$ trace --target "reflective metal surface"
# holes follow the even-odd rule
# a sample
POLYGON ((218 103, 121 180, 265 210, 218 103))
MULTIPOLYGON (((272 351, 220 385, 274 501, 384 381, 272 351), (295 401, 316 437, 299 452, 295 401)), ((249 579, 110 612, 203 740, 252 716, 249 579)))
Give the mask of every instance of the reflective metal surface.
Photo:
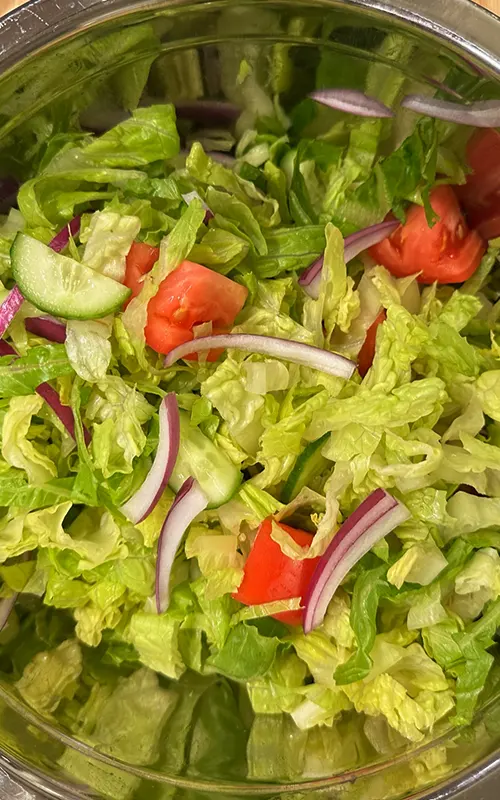
MULTIPOLYGON (((63 109, 71 109, 87 128, 102 129, 135 104, 168 100, 177 103, 209 98, 226 99, 245 108, 246 96, 225 77, 225 66, 247 48, 256 59, 256 69, 262 81, 273 81, 270 64, 277 45, 290 57, 291 75, 288 85, 272 85, 286 109, 307 91, 308 68, 327 55, 335 65, 324 78, 331 86, 364 79, 368 64, 378 62, 382 70, 400 70, 406 80, 425 87, 439 85, 446 92, 446 81, 453 76, 453 91, 467 99, 500 96, 500 21, 466 0, 392 0, 384 2, 365 0, 214 0, 210 2, 133 2, 118 0, 35 0, 0 20, 0 166, 5 167, 5 152, 17 154, 35 143, 25 138, 24 122, 36 115, 44 124, 57 125, 63 109), (140 62, 150 72, 145 91, 133 98, 127 68, 140 62)), ((483 781, 496 771, 500 741, 500 704, 490 705, 465 734, 450 733, 446 728, 436 731, 437 740, 425 742, 411 752, 372 753, 368 763, 325 764, 319 774, 229 780, 215 770, 193 775, 184 764, 163 769, 161 764, 123 764, 104 753, 94 753, 89 742, 76 742, 69 731, 39 718, 11 694, 7 682, 0 684, 0 762, 27 784, 48 796, 67 799, 106 796, 115 800, 196 800, 200 798, 293 795, 295 800, 313 794, 333 800, 351 796, 357 800, 395 800, 402 797, 430 797, 439 798, 460 797, 459 791, 476 800, 486 799, 483 781), (71 755, 73 770, 64 769, 61 759, 71 755)), ((0 771, 0 798, 29 799, 0 771)))

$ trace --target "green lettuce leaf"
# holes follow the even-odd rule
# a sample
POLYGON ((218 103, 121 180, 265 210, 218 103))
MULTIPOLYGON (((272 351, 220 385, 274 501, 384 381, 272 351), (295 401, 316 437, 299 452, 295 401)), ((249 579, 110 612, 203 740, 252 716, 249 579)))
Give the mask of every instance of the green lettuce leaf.
POLYGON ((106 479, 117 473, 127 474, 132 472, 134 459, 141 455, 146 445, 147 438, 142 426, 150 419, 154 412, 153 408, 142 395, 118 376, 108 375, 97 383, 86 409, 87 418, 92 422, 92 450, 95 466, 102 471, 106 479))
POLYGON ((179 139, 176 127, 175 109, 172 104, 154 105, 148 108, 141 108, 134 110, 131 117, 108 131, 85 147, 85 155, 102 166, 124 168, 145 166, 153 162, 171 158, 179 153, 179 139))
POLYGON ((330 401, 323 410, 318 411, 306 433, 308 441, 317 439, 327 431, 337 431, 354 422, 368 427, 397 428, 435 414, 441 415, 444 403, 447 398, 443 382, 438 378, 426 378, 397 388, 388 395, 375 390, 340 399, 330 401))
POLYGON ((141 661, 144 665, 171 678, 178 678, 183 674, 185 667, 179 651, 179 644, 178 640, 180 621, 168 613, 160 615, 146 612, 137 612, 131 617, 126 634, 126 640, 134 646, 138 653, 141 661))
POLYGON ((200 523, 191 526, 186 540, 185 551, 187 558, 197 558, 199 568, 202 574, 206 579, 206 593, 207 599, 214 599, 228 593, 236 592, 243 578, 243 570, 244 558, 238 551, 239 542, 237 536, 232 534, 223 534, 219 531, 205 527, 200 523))
POLYGON ((261 635, 256 627, 244 623, 240 623, 232 629, 223 646, 218 652, 210 657, 209 662, 219 672, 237 681, 246 681, 263 676, 271 669, 275 659, 279 640, 274 637, 268 637, 261 635))
POLYGON ((334 676, 339 666, 345 662, 349 654, 347 650, 334 643, 319 629, 306 635, 302 634, 295 635, 290 639, 299 658, 306 663, 308 668, 316 683, 325 687, 334 688, 337 684, 334 676))
POLYGON ((68 320, 66 327, 66 337, 65 346, 70 364, 79 377, 91 383, 104 379, 110 364, 112 355, 111 339, 112 329, 112 318, 84 321, 68 320))
POLYGON ((30 349, 26 355, 19 358, 11 356, 0 356, 0 392, 3 397, 18 397, 32 394, 41 383, 60 377, 72 374, 73 368, 68 358, 63 345, 57 344, 51 344, 37 346, 30 349))
POLYGON ((89 226, 80 233, 80 240, 85 247, 82 258, 84 264, 101 273, 119 282, 124 282, 126 267, 126 257, 141 228, 141 220, 135 216, 127 216, 105 210, 91 214, 89 226))
POLYGON ((354 288, 354 280, 347 274, 344 256, 344 240, 339 230, 329 223, 325 230, 326 245, 318 299, 307 299, 304 305, 303 316, 303 325, 314 334, 315 344, 322 346, 324 339, 329 340, 337 324, 342 331, 347 332, 353 319, 359 314, 360 308, 359 296, 354 288))
POLYGON ((71 699, 78 687, 80 677, 82 670, 82 655, 81 650, 76 640, 68 640, 53 651, 38 653, 25 669, 21 678, 16 682, 15 687, 23 700, 37 712, 45 715, 54 713, 63 699, 71 699))
POLYGON ((448 563, 442 552, 436 545, 432 538, 422 543, 416 544, 408 548, 398 560, 389 569, 387 575, 388 582, 400 589, 405 582, 416 583, 424 586, 430 584, 446 567, 448 563))
POLYGON ((250 701, 255 714, 278 714, 282 712, 292 712, 303 700, 302 690, 306 674, 306 665, 293 653, 283 653, 277 655, 274 663, 266 676, 250 680, 247 685, 250 701))
MULTIPOLYGON (((115 688, 95 683, 88 700, 79 713, 78 726, 75 733, 97 749, 110 757, 140 766, 149 766, 157 761, 161 751, 161 737, 165 724, 173 712, 177 701, 177 695, 161 686, 157 676, 150 670, 142 668, 128 677, 120 678, 115 688)), ((105 794, 125 800, 139 783, 139 779, 133 776, 124 776, 119 770, 97 760, 89 762, 88 758, 76 750, 68 748, 59 760, 60 765, 69 775, 105 794)))
POLYGON ((36 447, 29 437, 30 428, 32 424, 32 418, 38 414, 44 405, 43 399, 37 395, 21 397, 11 397, 8 410, 4 415, 2 429, 2 456, 9 465, 25 471, 30 483, 39 486, 57 476, 57 468, 53 461, 36 447))
POLYGON ((350 621, 353 630, 356 637, 357 649, 347 662, 337 667, 335 674, 336 683, 340 685, 350 684, 363 679, 369 674, 372 664, 370 653, 373 647, 377 631, 376 616, 380 599, 390 591, 385 576, 385 566, 365 572, 361 572, 355 583, 352 601, 350 621))

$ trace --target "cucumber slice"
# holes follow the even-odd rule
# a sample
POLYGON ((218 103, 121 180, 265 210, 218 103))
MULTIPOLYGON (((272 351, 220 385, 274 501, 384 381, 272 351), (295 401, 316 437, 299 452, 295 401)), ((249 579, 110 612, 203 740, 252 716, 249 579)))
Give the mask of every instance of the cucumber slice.
POLYGON ((43 243, 20 232, 15 239, 11 249, 11 259, 14 278, 24 297, 39 309, 65 319, 93 319, 103 317, 121 307, 130 294, 130 290, 118 282, 70 258, 55 252, 43 243))
POLYGON ((304 486, 307 486, 312 479, 317 476, 327 467, 330 462, 321 453, 322 448, 330 436, 329 431, 320 438, 308 444, 298 458, 294 467, 288 478, 282 491, 282 502, 286 504, 291 502, 299 493, 304 486))
POLYGON ((216 508, 229 501, 238 490, 242 480, 242 475, 240 471, 217 446, 196 427, 191 426, 189 414, 180 411, 180 445, 177 460, 169 484, 172 489, 177 492, 187 478, 191 476, 195 478, 209 501, 209 508, 216 508))

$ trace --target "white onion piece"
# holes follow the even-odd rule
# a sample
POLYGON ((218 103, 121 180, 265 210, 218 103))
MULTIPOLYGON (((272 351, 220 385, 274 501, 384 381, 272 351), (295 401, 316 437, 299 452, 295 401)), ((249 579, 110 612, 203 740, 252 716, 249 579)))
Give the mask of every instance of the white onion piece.
POLYGON ((24 299, 18 287, 14 286, 0 306, 0 337, 3 336, 15 316, 21 307, 24 299))
POLYGON ((192 191, 181 195, 185 203, 188 205, 195 199, 200 201, 205 212, 204 224, 208 223, 210 219, 214 218, 214 214, 196 191, 192 191))
POLYGON ((178 405, 175 394, 171 393, 162 400, 159 412, 159 440, 157 450, 153 464, 144 482, 135 494, 119 509, 133 524, 137 524, 144 520, 153 510, 159 501, 174 469, 179 449, 180 437, 180 422, 178 405))
MULTIPOLYGON (((347 237, 344 241, 344 255, 346 264, 361 253, 374 245, 379 243, 389 236, 400 226, 400 222, 393 220, 389 220, 363 229, 347 237)), ((321 272, 323 267, 324 255, 322 255, 303 272, 299 280, 299 284, 304 287, 307 294, 314 299, 318 299, 321 279, 321 272)))
POLYGON ((289 361, 324 372, 328 374, 347 379, 351 377, 356 367, 353 362, 335 353, 313 346, 285 339, 261 335, 247 334, 221 334, 198 338, 175 347, 165 358, 165 367, 170 367, 178 360, 189 354, 220 348, 231 348, 248 352, 257 353, 289 361))
POLYGON ((474 102, 467 105, 421 95, 412 94, 405 97, 401 103, 402 107, 423 115, 451 122, 477 127, 500 127, 500 101, 496 100, 480 101, 474 102))
POLYGON ((7 623, 11 613, 14 607, 18 597, 18 593, 15 594, 7 598, 3 598, 0 602, 0 632, 4 629, 7 623))
POLYGON ((382 118, 390 118, 394 117, 394 112, 387 106, 376 98, 367 95, 359 91, 347 89, 323 89, 314 91, 308 95, 310 98, 318 102, 331 108, 365 117, 382 118))
POLYGON ((308 633, 320 625, 324 619, 329 603, 343 579, 359 560, 378 542, 395 528, 409 518, 410 514, 407 508, 384 490, 378 489, 369 495, 347 519, 342 525, 319 562, 313 575, 304 602, 305 607, 303 624, 304 632, 308 633))
POLYGON ((188 527, 199 514, 207 508, 208 501, 195 478, 188 477, 180 489, 162 527, 159 539, 156 570, 156 602, 158 614, 164 613, 168 608, 170 596, 169 589, 170 577, 177 550, 188 527))

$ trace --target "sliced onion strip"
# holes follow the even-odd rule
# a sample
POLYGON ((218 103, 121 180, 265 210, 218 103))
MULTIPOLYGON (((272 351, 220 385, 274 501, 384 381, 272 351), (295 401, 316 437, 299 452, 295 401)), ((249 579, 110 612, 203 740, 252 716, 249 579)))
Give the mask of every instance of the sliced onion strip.
POLYGON ((66 342, 66 325, 53 317, 49 316, 39 316, 37 317, 27 317, 25 320, 25 327, 30 333, 53 342, 62 343, 66 342))
POLYGON ((3 336, 15 316, 21 307, 24 299, 18 287, 14 286, 0 306, 0 337, 3 336))
POLYGON ((56 252, 61 252, 69 244, 70 236, 73 237, 77 235, 80 229, 81 221, 81 216, 76 216, 53 238, 49 245, 50 248, 56 252))
POLYGON ((14 348, 10 344, 4 340, 0 340, 0 357, 5 356, 12 356, 10 355, 16 356, 18 355, 14 348))
POLYGON ((159 443, 152 467, 143 483, 137 492, 119 509, 133 524, 137 524, 145 519, 153 510, 159 501, 174 469, 179 449, 180 439, 180 421, 178 405, 175 394, 171 393, 162 400, 159 412, 159 443))
POLYGON ((192 191, 181 195, 185 203, 188 205, 195 199, 200 201, 205 211, 205 215, 204 222, 206 224, 214 217, 213 213, 205 202, 196 191, 192 191))
POLYGON ((194 100, 190 102, 176 103, 176 112, 177 118, 184 119, 188 119, 202 124, 209 123, 225 123, 235 121, 239 116, 241 112, 240 108, 232 103, 215 100, 194 100))
POLYGON ((366 498, 342 525, 319 562, 313 575, 304 602, 305 608, 303 622, 304 632, 308 633, 320 625, 324 618, 329 604, 341 582, 358 561, 378 542, 395 528, 409 518, 410 514, 407 508, 383 489, 377 489, 366 498))
MULTIPOLYGON (((395 220, 389 220, 366 228, 359 231, 347 237, 344 242, 345 263, 348 263, 361 253, 374 245, 379 243, 392 234, 401 224, 395 220)), ((318 299, 321 279, 321 273, 324 261, 324 255, 322 255, 311 264, 302 274, 299 280, 299 284, 304 287, 307 294, 314 299, 318 299)))
MULTIPOLYGON (((36 392, 52 409, 73 439, 76 439, 75 434, 75 425, 74 416, 72 408, 61 403, 58 393, 49 383, 45 382, 37 387, 36 392)), ((17 358, 19 355, 11 345, 3 340, 0 340, 0 356, 12 355, 17 358)), ((87 428, 83 425, 84 439, 87 446, 91 443, 91 435, 87 428)))
POLYGON ((477 127, 494 128, 500 126, 500 100, 479 101, 468 104, 457 103, 424 95, 413 94, 405 97, 401 103, 402 107, 423 115, 451 122, 477 127))
POLYGON ((188 527, 199 514, 207 508, 208 501, 196 480, 190 476, 184 483, 180 489, 162 527, 158 544, 158 549, 156 571, 156 602, 158 614, 164 613, 168 608, 170 596, 169 587, 171 573, 177 550, 188 527))
POLYGON ((4 177, 0 179, 0 210, 2 213, 10 210, 15 204, 16 197, 20 186, 19 182, 12 177, 4 177))
POLYGON ((359 91, 347 89, 324 89, 317 90, 309 94, 310 98, 318 102, 331 108, 365 117, 380 118, 390 118, 394 117, 394 112, 387 106, 379 100, 373 97, 367 95, 359 91))
POLYGON ((260 335, 248 334, 221 334, 198 338, 175 347, 165 358, 165 367, 170 367, 178 360, 192 353, 202 352, 213 349, 231 348, 248 352, 257 353, 294 362, 300 365, 313 368, 331 375, 348 379, 352 376, 356 366, 353 362, 335 353, 313 346, 285 339, 260 335))
MULTIPOLYGON (((76 440, 75 431, 75 422, 72 408, 61 403, 58 392, 48 383, 46 382, 41 384, 37 387, 36 392, 50 407, 59 419, 73 439, 76 440)), ((85 444, 88 446, 91 441, 91 436, 89 431, 83 426, 85 444)))

